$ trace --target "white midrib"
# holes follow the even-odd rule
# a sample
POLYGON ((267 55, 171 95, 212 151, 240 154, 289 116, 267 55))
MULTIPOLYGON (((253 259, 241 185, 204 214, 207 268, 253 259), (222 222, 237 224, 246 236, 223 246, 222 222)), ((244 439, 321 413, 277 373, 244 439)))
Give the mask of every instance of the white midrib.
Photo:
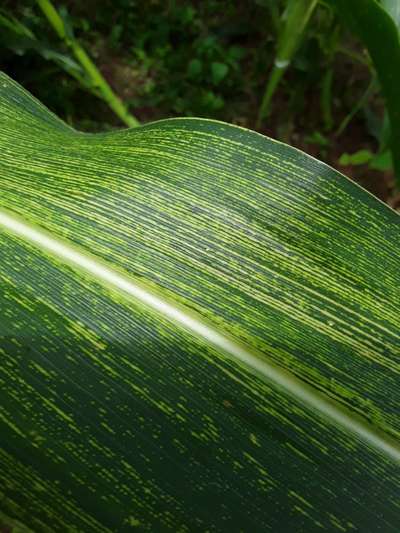
POLYGON ((221 333, 199 317, 181 307, 175 305, 158 296, 129 277, 106 265, 94 257, 79 251, 73 246, 54 237, 39 229, 33 227, 11 213, 0 210, 0 228, 21 238, 56 257, 65 261, 72 265, 89 273, 98 281, 111 286, 155 310, 207 343, 221 350, 232 359, 243 364, 265 380, 283 389, 295 398, 318 412, 324 417, 328 418, 343 429, 354 434, 380 452, 400 464, 400 447, 394 440, 333 401, 326 398, 319 392, 278 366, 258 356, 254 350, 247 348, 228 336, 221 333))

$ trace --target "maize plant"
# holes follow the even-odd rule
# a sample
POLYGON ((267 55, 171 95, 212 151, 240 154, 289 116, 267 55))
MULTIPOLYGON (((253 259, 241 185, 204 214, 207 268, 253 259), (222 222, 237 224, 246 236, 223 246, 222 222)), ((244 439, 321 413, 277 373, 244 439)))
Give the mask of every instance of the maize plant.
POLYGON ((101 134, 83 134, 66 125, 4 73, 0 78, 0 520, 4 530, 47 532, 123 532, 127 531, 228 532, 400 531, 400 386, 400 222, 399 215, 332 168, 293 148, 240 127, 204 119, 169 119, 136 128, 101 134))

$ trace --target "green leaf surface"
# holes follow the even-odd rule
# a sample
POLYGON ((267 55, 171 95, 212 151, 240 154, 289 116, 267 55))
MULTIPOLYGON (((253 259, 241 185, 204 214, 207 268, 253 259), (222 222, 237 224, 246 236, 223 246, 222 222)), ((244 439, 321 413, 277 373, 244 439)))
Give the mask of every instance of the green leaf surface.
POLYGON ((220 62, 212 62, 211 64, 211 68, 212 80, 215 85, 217 85, 225 78, 228 73, 229 69, 228 65, 225 64, 220 62))
POLYGON ((399 0, 381 0, 382 5, 386 11, 390 14, 394 21, 397 27, 400 28, 400 4, 399 0))
POLYGON ((351 154, 346 153, 342 154, 339 160, 339 165, 362 165, 370 162, 374 155, 370 150, 365 149, 361 149, 351 154))
POLYGON ((400 220, 397 214, 329 167, 292 148, 243 129, 208 120, 182 119, 162 121, 140 128, 104 134, 81 134, 68 127, 5 75, 0 76, 0 408, 0 512, 35 531, 256 531, 399 531, 399 430, 400 250, 400 220))
MULTIPOLYGON (((356 32, 368 50, 373 61, 382 87, 382 91, 385 98, 391 127, 391 147, 395 172, 398 186, 400 185, 400 101, 399 97, 400 77, 400 40, 398 28, 393 17, 395 9, 389 9, 389 2, 381 4, 374 0, 328 0, 329 3, 335 7, 342 18, 352 30, 356 32)), ((400 3, 396 0, 396 4, 400 3)))
POLYGON ((384 172, 393 169, 392 156, 391 152, 388 150, 386 150, 381 153, 379 153, 372 158, 368 166, 373 169, 382 171, 384 172))

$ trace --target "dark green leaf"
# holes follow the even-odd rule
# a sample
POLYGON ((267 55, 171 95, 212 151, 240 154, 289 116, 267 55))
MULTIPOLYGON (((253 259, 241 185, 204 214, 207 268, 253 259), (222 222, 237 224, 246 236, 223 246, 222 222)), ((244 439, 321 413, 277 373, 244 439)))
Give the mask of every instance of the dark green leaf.
POLYGON ((398 183, 400 183, 400 101, 399 97, 400 77, 400 43, 398 29, 391 15, 375 0, 329 0, 332 5, 337 8, 343 19, 358 35, 367 48, 373 61, 382 86, 382 91, 385 98, 391 125, 391 145, 394 168, 398 183))
POLYGON ((398 28, 400 27, 400 4, 399 0, 381 0, 382 5, 391 16, 393 19, 395 23, 398 28))
POLYGON ((218 62, 212 62, 211 65, 212 80, 215 85, 218 85, 226 76, 229 70, 229 68, 226 64, 218 62))
POLYGON ((188 69, 188 75, 192 78, 196 78, 201 74, 202 70, 202 62, 198 59, 193 59, 189 62, 188 69))

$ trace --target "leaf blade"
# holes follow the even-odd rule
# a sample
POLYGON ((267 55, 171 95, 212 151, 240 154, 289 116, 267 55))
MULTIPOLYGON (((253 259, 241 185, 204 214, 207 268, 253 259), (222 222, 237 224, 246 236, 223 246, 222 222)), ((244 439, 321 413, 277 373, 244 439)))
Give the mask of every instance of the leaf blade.
MULTIPOLYGON (((275 385, 264 383, 198 337, 194 337, 135 301, 127 301, 118 293, 24 240, 2 231, 1 240, 2 339, 2 406, 5 411, 0 477, 8 492, 2 511, 14 517, 17 509, 28 525, 40 529, 118 530, 139 524, 150 529, 192 530, 197 528, 275 530, 283 525, 291 531, 301 524, 310 532, 324 527, 350 529, 349 520, 362 530, 373 525, 396 531, 398 464, 309 409, 275 385), (346 489, 337 492, 335 482, 346 489)), ((107 263, 165 297, 194 310, 223 334, 227 333, 345 405, 372 418, 376 427, 396 435, 397 367, 398 252, 391 245, 400 233, 397 215, 332 170, 297 151, 246 131, 210 121, 173 120, 118 134, 82 135, 65 126, 5 77, 0 82, 1 127, 0 206, 54 236, 107 263), (339 349, 348 359, 325 359, 325 367, 315 368, 328 346, 333 357, 339 349), (365 374, 342 378, 347 364, 365 374), (327 323, 334 309, 335 327, 327 323), (375 275, 384 260, 385 272, 375 275), (305 316, 306 327, 295 329, 305 316), (339 330, 344 316, 348 329, 339 330)))
MULTIPOLYGON (((329 168, 284 145, 250 132, 211 121, 176 119, 145 126, 141 130, 97 135, 75 134, 72 129, 40 131, 42 140, 34 139, 21 128, 7 131, 0 205, 26 218, 27 211, 32 222, 106 261, 161 288, 173 299, 194 308, 198 313, 306 381, 326 388, 333 397, 380 424, 384 421, 387 430, 398 435, 400 416, 396 414, 399 341, 399 251, 391 245, 399 237, 399 216, 329 168), (386 392, 374 386, 380 374, 385 381, 391 375, 390 398, 392 408, 388 409, 386 392), (346 375, 347 361, 354 361, 363 379, 346 375), (13 147, 17 137, 25 149, 20 163, 13 147), (373 274, 383 262, 386 266, 380 277, 373 274), (342 355, 332 363, 332 348, 342 355), (296 329, 301 322, 302 336, 296 329)), ((42 121, 32 115, 35 129, 42 121)))
POLYGON ((218 530, 246 527, 256 531, 298 528, 300 523, 309 531, 318 531, 321 524, 334 530, 348 527, 348 522, 361 529, 373 526, 396 531, 399 466, 350 434, 345 433, 276 388, 257 379, 219 353, 133 301, 127 301, 78 270, 70 268, 17 238, 1 234, 2 264, 2 316, 8 318, 9 339, 2 343, 2 376, 8 378, 2 385, 2 444, 0 456, 0 478, 8 497, 2 501, 2 509, 36 530, 61 531, 71 527, 88 531, 116 531, 134 523, 151 530, 170 530, 212 527, 218 530), (341 486, 334 499, 328 496, 335 488, 332 479, 341 486), (23 264, 29 264, 29 275, 20 276, 23 264), (23 338, 14 327, 24 323, 23 338), (8 279, 4 287, 4 265, 8 279))

